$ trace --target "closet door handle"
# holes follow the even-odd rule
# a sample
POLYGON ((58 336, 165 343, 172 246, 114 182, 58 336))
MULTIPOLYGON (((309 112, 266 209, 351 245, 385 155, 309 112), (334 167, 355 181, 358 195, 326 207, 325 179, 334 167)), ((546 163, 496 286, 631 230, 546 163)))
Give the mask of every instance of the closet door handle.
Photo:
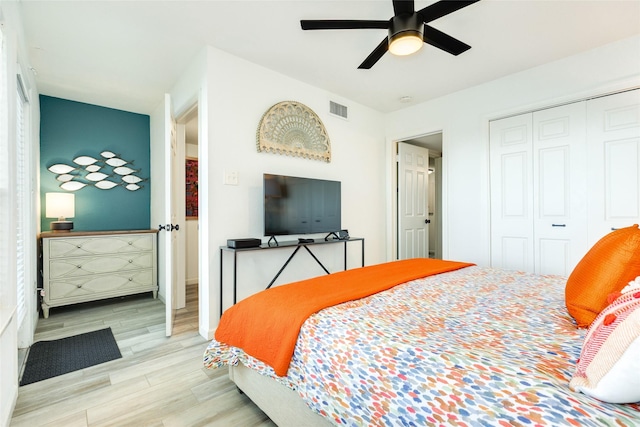
POLYGON ((552 227, 566 227, 566 224, 552 224, 552 227))

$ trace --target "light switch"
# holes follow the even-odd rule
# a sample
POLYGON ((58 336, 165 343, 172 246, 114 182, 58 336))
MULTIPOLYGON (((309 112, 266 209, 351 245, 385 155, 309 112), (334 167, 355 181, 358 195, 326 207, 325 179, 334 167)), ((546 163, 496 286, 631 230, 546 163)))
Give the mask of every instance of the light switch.
POLYGON ((238 185, 239 177, 239 173, 236 171, 226 171, 225 169, 224 174, 224 185, 238 185))

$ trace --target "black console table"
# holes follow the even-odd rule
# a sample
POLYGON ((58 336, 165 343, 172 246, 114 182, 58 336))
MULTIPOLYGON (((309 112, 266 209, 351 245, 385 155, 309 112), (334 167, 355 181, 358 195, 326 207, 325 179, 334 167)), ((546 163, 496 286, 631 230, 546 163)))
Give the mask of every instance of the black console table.
POLYGON ((233 303, 237 303, 237 256, 238 252, 258 251, 273 249, 295 248, 289 257, 272 280, 267 286, 266 289, 270 288, 287 266, 294 256, 298 253, 301 248, 304 248, 323 269, 327 274, 331 274, 326 268, 309 248, 309 246, 329 244, 344 243, 344 270, 347 270, 347 243, 357 241, 361 242, 361 249, 362 259, 361 264, 363 268, 365 255, 364 248, 364 238, 351 237, 343 240, 335 239, 323 240, 325 239, 315 239, 311 242, 305 242, 301 243, 297 241, 281 242, 277 245, 263 244, 257 247, 234 249, 226 246, 220 246, 220 315, 222 315, 223 309, 223 252, 233 252, 233 303))

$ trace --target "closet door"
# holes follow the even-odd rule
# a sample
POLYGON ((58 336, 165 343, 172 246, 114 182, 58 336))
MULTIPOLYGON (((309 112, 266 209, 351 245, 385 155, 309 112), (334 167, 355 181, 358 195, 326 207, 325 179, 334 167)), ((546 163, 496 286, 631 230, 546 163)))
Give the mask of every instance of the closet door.
POLYGON ((589 157, 589 227, 588 237, 590 246, 613 229, 640 224, 640 89, 589 100, 587 108, 589 126, 588 133, 589 157))
POLYGON ((532 151, 532 113, 521 115, 490 122, 491 220, 491 265, 500 268, 530 272, 534 272, 533 239, 532 151))
POLYGON ((587 219, 586 122, 586 102, 580 102, 533 112, 533 204, 534 258, 535 274, 554 274, 568 276, 582 256, 587 245, 587 219))

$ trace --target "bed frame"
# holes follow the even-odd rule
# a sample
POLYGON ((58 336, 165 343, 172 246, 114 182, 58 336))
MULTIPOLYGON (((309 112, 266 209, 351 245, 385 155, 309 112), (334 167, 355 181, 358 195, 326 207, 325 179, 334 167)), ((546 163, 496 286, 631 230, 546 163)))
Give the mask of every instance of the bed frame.
POLYGON ((295 391, 245 366, 240 362, 235 366, 229 366, 229 377, 237 386, 246 395, 275 423, 280 427, 298 427, 302 426, 309 427, 326 427, 332 425, 326 419, 311 410, 295 391))

